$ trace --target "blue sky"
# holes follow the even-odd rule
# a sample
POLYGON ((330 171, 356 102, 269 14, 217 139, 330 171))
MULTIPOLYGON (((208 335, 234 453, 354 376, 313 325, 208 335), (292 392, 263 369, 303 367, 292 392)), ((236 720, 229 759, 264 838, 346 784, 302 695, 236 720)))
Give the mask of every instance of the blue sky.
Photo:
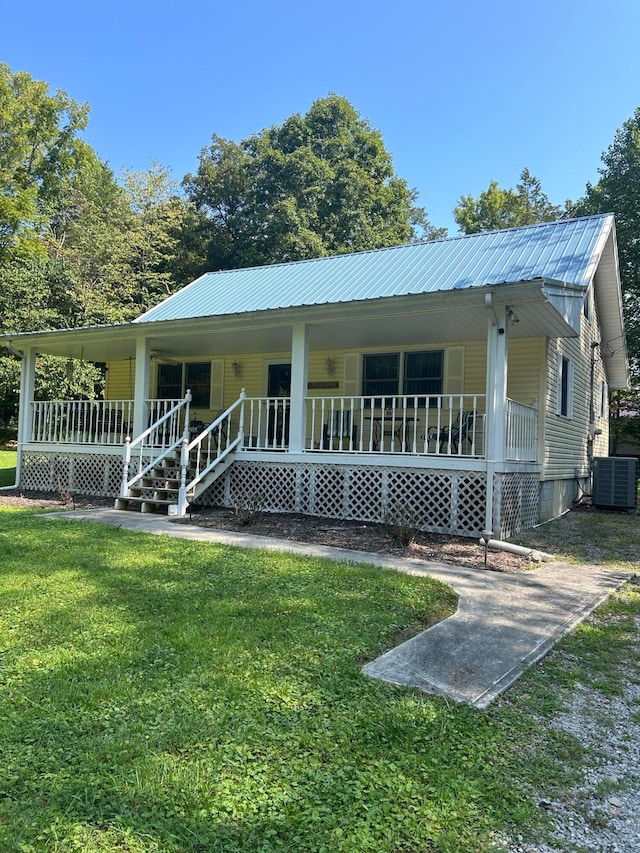
POLYGON ((398 175, 416 188, 433 224, 457 233, 452 211, 461 194, 479 194, 494 179, 504 186, 514 186, 523 167, 528 166, 555 204, 582 196, 587 181, 597 181, 601 155, 611 142, 615 132, 640 104, 639 0, 541 0, 493 0, 434 3, 429 0, 349 0, 306 3, 289 0, 218 2, 202 0, 61 0, 57 2, 0 0, 0 60, 92 107, 86 139, 113 168, 147 169, 155 159, 169 168, 176 180, 197 169, 199 151, 209 143, 213 131, 236 142, 297 112, 305 112, 314 100, 333 92, 343 95, 381 133, 398 175))

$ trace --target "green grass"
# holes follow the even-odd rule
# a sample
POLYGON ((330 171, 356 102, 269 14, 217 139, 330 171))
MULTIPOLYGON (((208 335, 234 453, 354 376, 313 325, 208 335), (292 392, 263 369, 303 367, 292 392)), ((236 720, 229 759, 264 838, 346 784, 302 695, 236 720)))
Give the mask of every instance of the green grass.
MULTIPOLYGON (((584 759, 575 741, 537 723, 535 700, 572 681, 566 668, 535 667, 504 701, 485 712, 366 678, 359 668, 408 632, 416 632, 451 612, 456 600, 450 590, 436 582, 368 567, 149 536, 103 526, 44 520, 30 512, 0 507, 0 849, 4 851, 224 853, 347 853, 473 853, 493 849, 495 834, 543 825, 545 817, 535 805, 538 786, 565 785, 584 759)), ((640 613, 640 597, 631 589, 616 598, 599 629, 598 642, 609 645, 608 623, 640 613)), ((588 670, 597 664, 597 644, 577 635, 570 654, 588 670)), ((628 638, 624 630, 616 647, 617 659, 628 655, 628 638)))
POLYGON ((0 486, 12 485, 15 483, 16 461, 17 456, 16 451, 0 450, 0 486))
POLYGON ((555 554, 558 560, 577 564, 597 564, 613 570, 637 571, 640 564, 640 519, 637 511, 609 511, 590 508, 573 511, 561 518, 520 534, 517 541, 543 551, 555 554))

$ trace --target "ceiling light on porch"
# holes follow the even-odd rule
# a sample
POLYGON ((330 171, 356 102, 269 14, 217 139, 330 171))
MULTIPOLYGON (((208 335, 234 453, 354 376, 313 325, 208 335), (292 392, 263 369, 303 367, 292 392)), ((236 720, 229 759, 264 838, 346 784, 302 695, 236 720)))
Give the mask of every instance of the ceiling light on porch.
POLYGON ((519 318, 515 311, 511 307, 507 307, 507 316, 511 324, 514 325, 519 323, 519 318))
POLYGON ((236 361, 234 361, 231 366, 233 373, 236 378, 240 378, 242 375, 242 365, 236 361))

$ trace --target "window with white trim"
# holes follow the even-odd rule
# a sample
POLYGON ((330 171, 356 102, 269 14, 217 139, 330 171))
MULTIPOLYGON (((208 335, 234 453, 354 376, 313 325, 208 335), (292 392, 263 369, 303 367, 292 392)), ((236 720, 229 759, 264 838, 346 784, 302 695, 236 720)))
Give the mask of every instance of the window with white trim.
POLYGON ((607 405, 608 399, 607 386, 606 382, 602 381, 600 389, 600 405, 599 416, 603 419, 607 417, 607 405))
POLYGON ((556 411, 558 415, 569 418, 573 417, 573 365, 571 360, 561 354, 558 354, 557 399, 557 407, 556 411))
POLYGON ((158 364, 157 395, 159 399, 183 399, 187 389, 191 390, 193 407, 209 408, 211 393, 211 362, 190 362, 182 364, 158 364))
POLYGON ((377 399, 396 396, 400 394, 412 396, 426 397, 443 393, 444 350, 429 350, 404 352, 364 354, 362 365, 362 394, 366 397, 373 397, 377 399))

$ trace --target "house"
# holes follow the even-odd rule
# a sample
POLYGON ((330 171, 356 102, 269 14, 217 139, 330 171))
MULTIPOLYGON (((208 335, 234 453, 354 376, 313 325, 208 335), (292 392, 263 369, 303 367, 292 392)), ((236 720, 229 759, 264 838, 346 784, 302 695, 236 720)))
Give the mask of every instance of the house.
POLYGON ((127 324, 1 336, 0 343, 22 356, 18 475, 21 489, 61 489, 115 497, 117 507, 185 514, 189 501, 227 505, 259 496, 266 510, 379 521, 389 509, 404 507, 426 530, 474 535, 486 530, 505 538, 569 508, 579 488, 588 490, 592 457, 608 455, 608 390, 627 387, 628 377, 614 217, 603 215, 324 258, 206 274, 127 324), (108 365, 103 401, 42 401, 33 399, 36 353, 88 359, 108 365))

